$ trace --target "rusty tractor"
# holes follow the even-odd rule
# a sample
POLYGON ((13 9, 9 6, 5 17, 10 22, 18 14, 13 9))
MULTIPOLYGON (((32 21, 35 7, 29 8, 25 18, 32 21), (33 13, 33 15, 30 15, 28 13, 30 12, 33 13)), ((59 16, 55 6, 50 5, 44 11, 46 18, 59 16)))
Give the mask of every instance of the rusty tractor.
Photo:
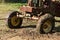
POLYGON ((36 31, 40 33, 51 33, 55 26, 55 17, 54 19, 55 16, 59 17, 60 15, 60 2, 56 0, 28 0, 28 1, 27 5, 24 5, 19 8, 21 10, 19 11, 15 11, 10 14, 8 18, 8 24, 9 28, 17 28, 21 27, 22 21, 23 23, 23 18, 34 19, 34 20, 38 20, 36 27, 36 31))

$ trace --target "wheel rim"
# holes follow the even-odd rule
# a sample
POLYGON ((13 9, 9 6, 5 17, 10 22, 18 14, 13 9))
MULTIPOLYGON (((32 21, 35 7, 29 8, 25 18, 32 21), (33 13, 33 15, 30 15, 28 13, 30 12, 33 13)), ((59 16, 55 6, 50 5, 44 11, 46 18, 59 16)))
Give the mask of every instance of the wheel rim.
POLYGON ((18 20, 20 19, 15 16, 14 15, 11 19, 11 23, 13 26, 17 26, 18 25, 20 21, 18 20))
POLYGON ((50 25, 52 25, 50 20, 47 20, 43 25, 43 31, 46 33, 50 32, 52 28, 52 26, 50 25))

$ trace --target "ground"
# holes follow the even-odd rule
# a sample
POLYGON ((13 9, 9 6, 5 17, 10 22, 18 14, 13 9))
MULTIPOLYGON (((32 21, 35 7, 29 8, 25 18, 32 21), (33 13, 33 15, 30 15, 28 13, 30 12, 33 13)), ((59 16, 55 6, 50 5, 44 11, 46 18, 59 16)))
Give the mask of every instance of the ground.
MULTIPOLYGON (((40 34, 35 32, 34 30, 36 29, 36 23, 38 22, 36 20, 27 20, 27 19, 24 19, 23 22, 22 26, 21 26, 22 28, 19 28, 19 29, 11 29, 8 27, 8 24, 7 24, 7 19, 11 11, 13 10, 8 10, 8 9, 6 10, 5 9, 2 11, 2 9, 0 10, 0 40, 60 40, 60 23, 59 22, 55 22, 55 32, 51 34, 40 34)), ((56 18, 56 19, 59 19, 59 18, 56 18)), ((0 7, 1 8, 1 7, 0 7)))

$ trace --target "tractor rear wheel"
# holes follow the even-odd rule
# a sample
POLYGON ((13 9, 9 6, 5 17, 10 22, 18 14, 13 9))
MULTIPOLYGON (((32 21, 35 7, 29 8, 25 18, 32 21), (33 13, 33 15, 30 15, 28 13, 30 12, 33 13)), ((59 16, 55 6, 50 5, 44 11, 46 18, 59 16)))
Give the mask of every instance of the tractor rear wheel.
POLYGON ((53 16, 47 13, 43 15, 42 15, 38 21, 37 26, 36 25, 37 29, 36 27, 37 32, 46 34, 47 33, 51 33, 55 25, 54 18, 53 16))
POLYGON ((15 11, 11 13, 8 18, 8 24, 9 28, 20 28, 20 27, 22 23, 23 19, 19 17, 17 17, 17 13, 20 14, 18 11, 15 11))

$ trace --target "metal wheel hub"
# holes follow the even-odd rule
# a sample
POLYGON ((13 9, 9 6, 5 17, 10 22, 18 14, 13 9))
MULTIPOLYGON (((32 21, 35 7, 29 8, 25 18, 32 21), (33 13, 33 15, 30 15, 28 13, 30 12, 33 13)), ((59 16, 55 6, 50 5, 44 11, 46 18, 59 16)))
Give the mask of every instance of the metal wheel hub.
POLYGON ((19 18, 18 18, 15 16, 14 15, 11 19, 11 22, 13 26, 17 26, 19 23, 19 18))
POLYGON ((50 20, 47 20, 43 25, 43 29, 45 33, 47 33, 51 31, 52 26, 50 25, 52 25, 50 20))

